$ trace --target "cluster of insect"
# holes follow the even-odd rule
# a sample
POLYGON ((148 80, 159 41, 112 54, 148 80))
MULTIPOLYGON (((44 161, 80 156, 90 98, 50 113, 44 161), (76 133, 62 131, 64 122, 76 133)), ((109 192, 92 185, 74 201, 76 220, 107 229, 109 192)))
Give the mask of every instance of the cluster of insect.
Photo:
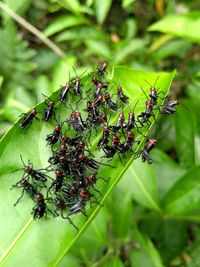
POLYGON ((150 92, 147 96, 142 88, 141 89, 146 98, 144 111, 136 115, 134 111, 138 102, 136 102, 132 111, 129 105, 130 99, 124 92, 122 86, 114 83, 112 84, 106 79, 108 64, 104 62, 103 64, 96 67, 89 75, 90 79, 76 76, 74 79, 70 79, 51 99, 45 96, 45 101, 41 111, 34 109, 27 113, 21 115, 19 122, 19 126, 23 131, 27 131, 35 119, 40 120, 36 115, 42 113, 43 121, 55 123, 53 131, 46 136, 46 145, 52 153, 48 160, 48 167, 41 169, 34 169, 33 165, 29 160, 27 165, 20 154, 23 165, 23 177, 10 189, 17 188, 22 188, 22 193, 14 205, 18 204, 25 192, 32 198, 35 204, 32 210, 34 219, 39 219, 49 212, 54 216, 59 216, 69 221, 78 231, 78 228, 71 219, 71 215, 81 213, 86 216, 85 207, 88 202, 92 203, 99 204, 97 195, 101 196, 101 192, 95 187, 98 180, 105 184, 109 182, 109 176, 107 179, 100 174, 102 168, 116 168, 107 163, 115 158, 121 162, 121 164, 125 164, 127 158, 135 154, 135 157, 141 157, 143 162, 153 163, 150 153, 157 143, 157 138, 146 138, 146 142, 142 150, 137 151, 137 146, 142 141, 137 139, 144 136, 144 131, 150 127, 152 121, 156 119, 154 113, 156 109, 161 114, 172 114, 176 112, 175 106, 179 103, 177 100, 166 101, 162 106, 158 106, 158 99, 164 99, 161 92, 155 89, 156 80, 154 86, 150 86, 150 92), (61 120, 61 116, 60 111, 63 109, 70 114, 69 118, 61 120), (96 147, 97 152, 94 156, 90 149, 96 147), (129 110, 126 120, 124 110, 129 110), (80 111, 79 104, 85 108, 80 111), (95 159, 97 153, 99 160, 95 159), (111 95, 111 90, 115 93, 111 95), (56 113, 59 108, 59 114, 56 113))

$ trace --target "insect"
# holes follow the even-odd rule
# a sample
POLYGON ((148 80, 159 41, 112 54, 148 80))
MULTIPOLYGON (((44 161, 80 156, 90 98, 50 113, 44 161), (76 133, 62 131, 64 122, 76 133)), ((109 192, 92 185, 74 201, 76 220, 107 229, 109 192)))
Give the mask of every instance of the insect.
POLYGON ((35 195, 39 194, 38 193, 37 189, 35 185, 30 184, 28 180, 24 178, 23 178, 19 181, 14 185, 13 184, 10 190, 12 190, 14 188, 23 188, 22 193, 21 195, 15 203, 14 206, 16 206, 19 202, 23 196, 26 191, 28 195, 33 199, 35 195))
POLYGON ((146 107, 145 111, 140 113, 140 114, 137 115, 137 119, 138 121, 142 126, 143 128, 144 124, 145 122, 149 127, 151 123, 150 122, 150 118, 153 117, 155 121, 155 116, 153 112, 153 109, 154 105, 152 101, 151 100, 147 100, 145 104, 146 106, 146 107))
POLYGON ((128 100, 129 98, 125 95, 121 86, 120 85, 117 89, 117 93, 118 97, 121 101, 122 102, 125 104, 128 104, 128 100))
POLYGON ((125 118, 123 113, 120 113, 118 117, 118 119, 116 125, 111 127, 111 130, 112 128, 113 132, 116 132, 121 129, 123 133, 123 128, 127 125, 124 124, 125 118))
POLYGON ((104 96, 105 101, 107 106, 111 109, 115 111, 117 111, 118 107, 117 104, 112 101, 111 98, 110 94, 107 92, 106 92, 104 96))
POLYGON ((65 219, 64 215, 64 211, 68 206, 68 202, 63 199, 60 195, 56 195, 55 199, 49 198, 48 199, 48 203, 50 203, 54 204, 56 208, 53 212, 54 216, 59 216, 58 210, 59 212, 60 210, 60 214, 63 219, 65 219))
POLYGON ((46 170, 47 172, 48 168, 44 169, 40 169, 36 170, 33 169, 33 165, 28 159, 28 165, 25 165, 25 164, 21 155, 20 156, 21 160, 24 167, 24 168, 19 169, 15 171, 12 172, 15 172, 20 170, 24 170, 23 179, 29 179, 27 178, 31 177, 33 182, 38 181, 42 182, 45 187, 46 187, 45 182, 47 182, 48 178, 51 178, 45 174, 40 171, 42 170, 46 170))
POLYGON ((124 128, 128 131, 132 130, 135 126, 136 127, 138 131, 138 127, 136 122, 134 110, 135 110, 136 106, 139 101, 140 100, 138 100, 135 105, 132 112, 129 112, 128 117, 128 122, 124 124, 124 128))
POLYGON ((40 119, 36 117, 37 113, 37 110, 36 109, 32 109, 29 113, 24 113, 19 116, 22 117, 19 124, 19 127, 23 129, 28 128, 29 128, 33 121, 33 119, 35 119, 39 120, 40 119))
POLYGON ((70 91, 70 89, 72 86, 71 82, 67 83, 65 86, 61 86, 59 97, 60 102, 66 102, 66 101, 68 97, 68 95, 70 91))
POLYGON ((103 83, 102 82, 98 82, 98 85, 97 83, 96 88, 94 92, 94 97, 96 98, 99 94, 100 96, 101 91, 103 87, 103 83))
POLYGON ((108 63, 104 62, 99 66, 97 66, 97 72, 98 74, 101 78, 104 77, 105 74, 108 66, 108 63))
POLYGON ((173 107, 179 104, 179 101, 177 100, 171 100, 169 101, 162 106, 162 108, 160 108, 160 114, 164 114, 168 115, 176 113, 176 109, 173 107))
POLYGON ((112 158, 115 154, 116 153, 120 151, 119 148, 120 150, 121 143, 120 145, 120 140, 117 136, 113 136, 112 138, 112 142, 111 146, 107 145, 106 144, 103 148, 104 153, 105 151, 105 155, 104 157, 108 158, 112 158))
POLYGON ((141 156, 143 162, 147 161, 149 165, 150 164, 153 162, 153 161, 150 156, 149 153, 157 144, 157 139, 149 138, 146 141, 146 143, 142 151, 141 149, 137 154, 139 156, 141 156))
POLYGON ((47 192, 47 196, 48 196, 48 192, 53 188, 54 191, 57 192, 60 190, 63 185, 64 181, 64 177, 65 177, 63 172, 59 170, 56 170, 55 172, 56 178, 52 183, 47 192))
POLYGON ((72 113, 69 120, 66 121, 70 124, 69 125, 73 126, 73 127, 76 131, 80 133, 81 132, 82 132, 86 130, 88 125, 87 124, 87 123, 82 120, 81 113, 77 112, 72 112, 72 113))
POLYGON ((73 225, 74 228, 78 231, 79 231, 79 228, 74 224, 70 218, 70 216, 71 216, 80 212, 86 217, 87 217, 86 213, 84 211, 85 206, 87 202, 87 200, 85 199, 80 198, 78 201, 71 202, 70 204, 70 208, 66 218, 69 222, 69 223, 73 225))
POLYGON ((42 218, 47 211, 47 207, 45 202, 44 197, 41 193, 39 193, 34 196, 35 198, 36 203, 35 207, 32 209, 33 217, 34 219, 38 219, 42 218))
POLYGON ((75 95, 80 97, 81 100, 82 97, 81 82, 81 78, 84 74, 86 72, 85 70, 79 78, 76 72, 75 68, 73 68, 74 71, 76 75, 76 78, 75 79, 71 81, 72 86, 74 90, 74 93, 75 95))
POLYGON ((47 106, 47 107, 44 111, 44 120, 47 121, 51 120, 52 117, 55 116, 55 111, 54 102, 49 98, 43 94, 42 94, 46 99, 45 98, 45 103, 47 106), (47 98, 49 101, 50 102, 47 102, 47 98))
POLYGON ((59 139, 62 133, 61 132, 62 129, 60 124, 57 124, 54 129, 53 132, 53 133, 47 135, 46 139, 47 143, 47 145, 53 145, 58 142, 59 139))
POLYGON ((110 135, 110 131, 109 127, 105 126, 103 128, 103 134, 97 145, 100 147, 103 147, 109 143, 110 135))
POLYGON ((119 146, 121 147, 119 148, 120 152, 124 154, 125 152, 130 151, 132 152, 132 147, 135 141, 138 145, 140 142, 141 141, 136 141, 134 137, 134 134, 133 133, 129 131, 126 136, 125 142, 119 146))
POLYGON ((79 136, 71 138, 64 133, 64 134, 61 135, 59 139, 61 142, 62 143, 66 144, 70 146, 76 146, 77 142, 80 141, 81 137, 82 136, 79 136))
POLYGON ((156 84, 156 83, 158 80, 160 76, 158 76, 155 81, 154 85, 152 86, 149 82, 145 80, 145 81, 149 86, 150 84, 150 92, 149 96, 151 101, 152 101, 154 106, 157 105, 157 101, 159 96, 159 94, 162 94, 160 93, 164 94, 162 91, 158 92, 158 89, 155 88, 156 84))

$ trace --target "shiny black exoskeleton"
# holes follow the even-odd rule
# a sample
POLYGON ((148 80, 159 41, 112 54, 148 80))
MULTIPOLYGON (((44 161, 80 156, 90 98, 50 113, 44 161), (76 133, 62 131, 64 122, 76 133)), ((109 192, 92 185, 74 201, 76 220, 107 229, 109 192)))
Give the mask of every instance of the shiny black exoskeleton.
POLYGON ((142 150, 137 153, 139 157, 140 155, 141 157, 143 162, 147 161, 150 165, 153 161, 151 158, 149 154, 151 150, 155 147, 157 143, 157 139, 150 138, 152 139, 147 139, 146 143, 143 149, 144 150, 142 150))
POLYGON ((62 129, 60 125, 58 124, 57 124, 54 129, 53 133, 52 134, 48 134, 46 138, 47 144, 48 145, 53 145, 58 142, 59 139, 62 133, 61 132, 62 129))
POLYGON ((23 129, 30 127, 31 123, 32 125, 33 119, 35 119, 40 120, 35 116, 37 115, 37 111, 36 109, 32 109, 30 112, 25 114, 24 112, 21 116, 22 117, 19 124, 19 127, 23 129))

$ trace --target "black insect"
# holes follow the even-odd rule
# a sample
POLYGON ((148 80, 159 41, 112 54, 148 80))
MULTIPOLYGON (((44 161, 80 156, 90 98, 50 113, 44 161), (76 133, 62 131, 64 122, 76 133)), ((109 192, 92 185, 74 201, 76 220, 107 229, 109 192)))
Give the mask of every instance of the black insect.
POLYGON ((121 144, 120 145, 120 140, 117 136, 113 136, 112 138, 112 142, 111 146, 109 145, 105 145, 103 148, 104 153, 105 151, 105 156, 103 157, 109 158, 113 158, 115 154, 116 153, 120 152, 120 148, 121 144))
MULTIPOLYGON (((157 101, 159 96, 159 94, 165 94, 161 91, 158 92, 158 89, 156 89, 156 83, 158 80, 160 76, 159 75, 155 81, 154 85, 152 86, 149 82, 145 80, 145 81, 149 86, 150 84, 150 92, 149 96, 151 101, 152 101, 154 106, 157 105, 157 101)), ((141 89, 143 90, 142 87, 141 89)), ((145 93, 144 90, 143 92, 145 93)))
POLYGON ((91 81, 94 85, 98 86, 98 84, 101 84, 100 87, 106 89, 108 88, 109 83, 105 82, 101 82, 100 80, 96 79, 96 78, 94 75, 91 80, 91 81))
POLYGON ((100 77, 104 77, 105 73, 106 75, 107 66, 108 68, 108 63, 104 62, 102 65, 98 66, 97 67, 97 72, 100 77))
POLYGON ((68 206, 69 206, 68 201, 64 200, 60 195, 56 195, 55 199, 49 198, 48 199, 48 203, 54 204, 56 208, 53 212, 54 216, 59 216, 58 210, 59 211, 62 218, 65 219, 67 218, 65 217, 64 216, 64 212, 68 206))
POLYGON ((98 82, 98 85, 97 83, 96 88, 94 92, 94 96, 95 98, 99 95, 101 94, 101 90, 103 89, 103 83, 102 82, 98 82))
POLYGON ((60 102, 66 102, 66 101, 68 97, 69 91, 70 93, 70 88, 72 87, 72 83, 70 82, 68 83, 64 86, 61 86, 59 97, 60 102))
POLYGON ((82 120, 81 113, 77 112, 72 112, 72 113, 69 120, 66 121, 68 122, 70 126, 74 126, 73 127, 76 131, 80 133, 81 132, 82 132, 86 130, 88 125, 87 124, 87 123, 82 120))
POLYGON ((33 199, 38 193, 38 191, 35 185, 30 184, 28 180, 23 178, 14 185, 11 187, 11 191, 14 188, 23 188, 22 193, 21 195, 15 203, 14 206, 16 206, 19 202, 22 197, 23 197, 24 193, 24 192, 28 192, 26 193, 33 199))
POLYGON ((44 197, 41 193, 36 194, 35 197, 34 195, 36 204, 32 211, 33 215, 34 220, 35 219, 39 219, 42 218, 47 211, 47 208, 44 197))
POLYGON ((132 132, 128 132, 126 136, 125 142, 121 144, 119 149, 120 153, 121 153, 125 154, 124 153, 129 151, 133 152, 132 149, 133 144, 135 143, 139 144, 140 142, 141 141, 136 141, 133 133, 132 132))
POLYGON ((143 128, 144 124, 145 122, 149 127, 151 123, 150 122, 150 118, 153 117, 155 121, 155 116, 153 112, 153 109, 154 105, 152 101, 151 100, 147 100, 145 104, 146 106, 146 107, 145 111, 140 113, 140 114, 137 115, 137 119, 138 121, 142 126, 143 128))
POLYGON ((76 146, 79 141, 81 140, 81 136, 79 136, 71 138, 65 134, 63 134, 61 135, 59 141, 60 139, 61 143, 66 144, 70 146, 76 146))
POLYGON ((176 113, 176 109, 173 107, 179 104, 179 101, 177 100, 171 100, 166 103, 160 108, 159 108, 160 110, 160 114, 164 114, 168 115, 176 113))
POLYGON ((147 139, 146 143, 142 151, 141 149, 137 154, 139 156, 141 156, 143 162, 147 161, 150 165, 153 161, 150 156, 149 154, 152 149, 157 145, 157 139, 156 139, 151 138, 147 139))
POLYGON ((120 85, 117 89, 117 93, 118 97, 121 101, 122 102, 125 104, 128 104, 128 100, 129 98, 125 95, 121 86, 120 85))
POLYGON ((118 107, 118 105, 111 100, 111 97, 109 93, 107 91, 104 96, 105 101, 107 106, 111 109, 115 111, 117 111, 118 107))
POLYGON ((110 131, 109 127, 105 126, 103 128, 103 134, 97 145, 102 148, 103 147, 109 143, 110 137, 110 131))
POLYGON ((74 228, 78 231, 79 231, 79 228, 74 224, 70 218, 73 215, 81 212, 85 217, 87 217, 86 213, 84 211, 85 206, 87 202, 87 200, 82 198, 81 198, 77 201, 71 202, 70 204, 70 208, 66 218, 69 222, 69 223, 73 225, 74 228))
POLYGON ((58 142, 59 139, 62 133, 61 134, 62 129, 60 124, 57 124, 54 129, 53 133, 47 135, 46 140, 47 141, 47 145, 53 145, 58 142))
POLYGON ((127 126, 126 125, 125 122, 124 124, 125 118, 123 113, 120 113, 118 117, 118 119, 116 125, 111 127, 111 128, 113 132, 117 132, 118 130, 122 130, 123 132, 123 128, 127 126))
POLYGON ((48 168, 44 169, 40 169, 36 170, 33 169, 33 165, 28 159, 28 165, 25 165, 25 164, 21 155, 20 156, 21 160, 23 164, 24 168, 19 169, 13 172, 15 172, 20 170, 24 170, 23 179, 28 179, 30 177, 32 178, 33 182, 38 181, 42 182, 45 187, 46 187, 45 182, 47 182, 48 178, 51 178, 45 174, 41 172, 41 170, 45 170, 48 171, 48 168))
POLYGON ((46 99, 45 98, 45 103, 47 106, 47 107, 44 111, 44 120, 47 121, 51 120, 52 117, 55 116, 55 110, 54 103, 51 99, 44 95, 43 95, 46 99), (47 99, 49 100, 47 103, 47 99))
POLYGON ((49 192, 53 187, 53 190, 56 192, 58 192, 61 188, 63 186, 64 180, 65 177, 63 172, 59 170, 56 170, 55 172, 56 178, 52 183, 47 192, 47 196, 49 192))
POLYGON ((72 80, 71 81, 72 86, 74 90, 74 93, 75 95, 80 97, 80 99, 82 98, 82 94, 81 83, 81 78, 84 74, 86 72, 85 70, 79 78, 76 72, 75 68, 73 68, 76 75, 76 78, 72 80))
POLYGON ((37 115, 37 111, 36 109, 32 109, 29 113, 24 113, 19 116, 22 117, 19 124, 19 127, 23 129, 28 128, 29 128, 33 121, 33 119, 35 119, 40 120, 35 116, 37 115))

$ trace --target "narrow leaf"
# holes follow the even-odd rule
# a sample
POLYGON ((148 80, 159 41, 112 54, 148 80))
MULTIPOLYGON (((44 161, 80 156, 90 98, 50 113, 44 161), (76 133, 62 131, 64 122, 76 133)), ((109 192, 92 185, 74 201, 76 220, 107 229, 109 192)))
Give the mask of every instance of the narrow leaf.
POLYGON ((61 16, 56 19, 51 23, 48 25, 44 32, 44 33, 46 36, 50 36, 63 30, 67 28, 75 26, 86 23, 88 21, 85 18, 77 16, 70 15, 68 16, 64 15, 66 16, 61 16))
POLYGON ((178 154, 178 158, 182 167, 188 168, 193 166, 195 163, 195 156, 194 135, 195 131, 194 129, 195 125, 195 121, 193 115, 193 113, 188 110, 186 106, 181 106, 177 109, 177 113, 175 117, 176 138, 176 149, 178 154))
POLYGON ((151 31, 158 31, 163 33, 167 33, 180 37, 189 39, 195 42, 200 43, 200 12, 190 12, 192 13, 185 14, 171 15, 167 16, 159 21, 150 26, 148 30, 151 31))
MULTIPOLYGON (((47 166, 47 161, 52 151, 46 146, 45 139, 47 134, 51 133, 55 125, 50 124, 35 120, 25 134, 19 127, 17 123, 12 127, 0 142, 0 148, 1 152, 0 159, 1 168, 0 173, 0 195, 1 199, 0 214, 1 218, 0 227, 0 240, 1 254, 0 263, 3 266, 22 266, 36 267, 57 266, 61 261, 63 257, 81 235, 96 215, 101 207, 101 205, 86 205, 87 220, 82 214, 70 217, 80 230, 77 235, 75 230, 68 222, 59 217, 53 219, 51 215, 38 221, 34 221, 30 212, 33 206, 33 202, 26 194, 17 206, 13 208, 13 203, 18 199, 21 193, 20 189, 9 191, 11 186, 21 179, 23 173, 19 172, 13 173, 13 171, 22 167, 19 156, 21 153, 25 161, 30 160, 34 163, 34 168, 37 169, 47 166)), ((128 106, 124 108, 125 115, 131 108, 133 109, 135 103, 140 100, 135 111, 137 114, 144 110, 146 98, 140 88, 141 85, 148 94, 149 88, 144 80, 145 79, 153 84, 159 74, 159 78, 157 85, 166 95, 170 87, 170 85, 175 73, 150 73, 138 71, 129 68, 121 67, 115 67, 111 79, 117 83, 121 80, 125 94, 129 96, 130 107, 128 106)), ((102 197, 98 197, 99 202, 103 203, 132 162, 135 156, 128 154, 126 164, 122 165, 116 156, 111 163, 116 168, 101 167, 99 174, 106 179, 110 178, 109 182, 98 181, 98 190, 102 192, 102 197)), ((72 113, 60 104, 58 107, 62 122, 72 113)), ((96 144, 102 133, 96 133, 92 139, 93 148, 92 152, 95 156, 98 155, 96 144)), ((46 106, 43 101, 36 108, 42 112, 46 106)), ((82 91, 88 89, 86 85, 89 77, 86 76, 82 82, 86 84, 82 91)), ((53 100, 58 99, 58 91, 51 96, 53 100)), ((80 102, 79 109, 82 110, 85 108, 80 102)), ((117 113, 113 119, 117 119, 117 113)), ((142 141, 138 149, 143 145, 142 141)), ((115 93, 113 88, 111 93, 115 93)), ((68 73, 63 74, 68 76, 68 73)), ((136 139, 138 134, 136 132, 136 139)))
POLYGON ((179 215, 188 213, 188 212, 199 208, 200 202, 200 166, 195 166, 186 173, 168 192, 163 200, 163 205, 165 210, 167 214, 174 215, 179 215))
POLYGON ((95 0, 94 5, 95 3, 95 9, 97 20, 99 24, 103 24, 103 23, 105 20, 107 16, 112 4, 112 0, 95 0))

